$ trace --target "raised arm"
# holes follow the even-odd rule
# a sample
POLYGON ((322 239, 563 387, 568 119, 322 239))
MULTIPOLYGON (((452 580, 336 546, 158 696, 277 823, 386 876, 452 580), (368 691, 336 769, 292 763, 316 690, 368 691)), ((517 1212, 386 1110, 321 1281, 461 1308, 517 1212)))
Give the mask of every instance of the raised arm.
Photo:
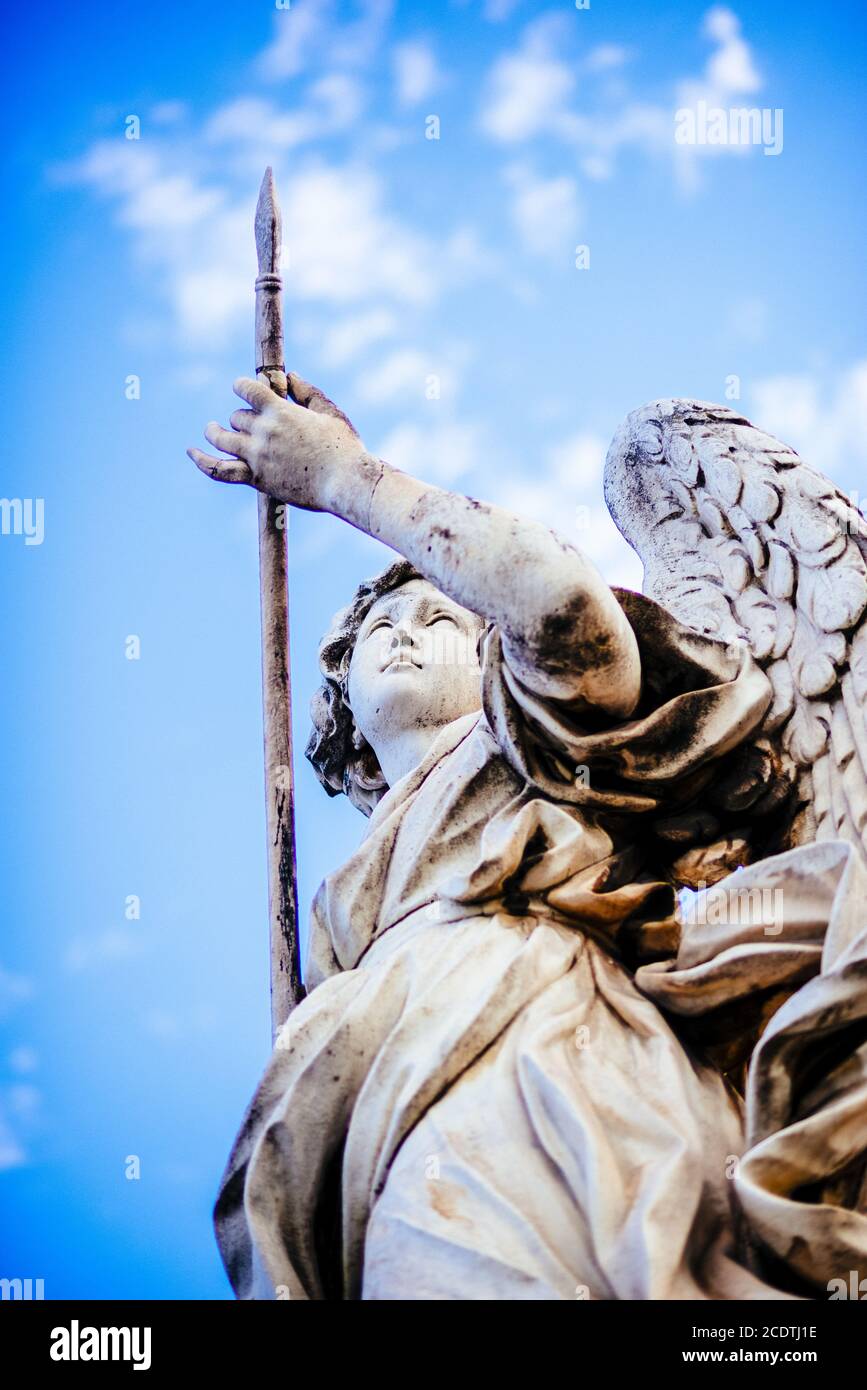
POLYGON ((502 508, 428 485, 368 454, 348 419, 317 390, 293 375, 289 379, 294 400, 284 401, 263 384, 241 377, 234 389, 253 408, 232 414, 232 432, 212 423, 204 430, 209 442, 234 457, 220 460, 192 448, 188 452, 200 469, 218 480, 245 483, 293 505, 334 514, 404 555, 422 575, 461 605, 496 623, 502 634, 507 661, 521 681, 538 694, 565 702, 588 705, 624 718, 634 711, 640 689, 640 664, 635 637, 610 588, 587 557, 543 525, 523 520, 502 508))

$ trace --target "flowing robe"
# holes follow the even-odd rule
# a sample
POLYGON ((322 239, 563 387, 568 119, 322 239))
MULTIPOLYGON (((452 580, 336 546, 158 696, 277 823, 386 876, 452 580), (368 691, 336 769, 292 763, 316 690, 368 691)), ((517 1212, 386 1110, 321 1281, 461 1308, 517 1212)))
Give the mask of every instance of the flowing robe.
POLYGON ((752 659, 697 636, 642 596, 616 590, 639 641, 643 678, 642 704, 630 721, 594 720, 530 693, 507 667, 496 628, 484 640, 481 711, 443 728, 421 764, 384 795, 357 852, 322 884, 314 902, 306 977, 310 993, 284 1027, 229 1158, 214 1217, 223 1258, 238 1297, 409 1299, 690 1299, 826 1297, 828 1280, 867 1270, 864 1157, 867 1152, 867 878, 853 850, 839 842, 792 851, 732 876, 713 889, 715 913, 696 912, 673 941, 673 890, 653 877, 659 825, 699 799, 767 710, 770 686, 752 659), (750 1062, 745 1104, 713 1056, 714 1044, 735 1034, 750 1062), (774 915, 746 921, 737 909, 750 889, 773 893, 774 915))

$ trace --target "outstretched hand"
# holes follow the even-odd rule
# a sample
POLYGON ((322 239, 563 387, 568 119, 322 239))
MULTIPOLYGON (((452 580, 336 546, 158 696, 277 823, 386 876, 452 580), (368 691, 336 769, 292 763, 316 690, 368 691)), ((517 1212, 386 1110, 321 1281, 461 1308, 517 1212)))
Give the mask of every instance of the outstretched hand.
POLYGON ((235 410, 230 418, 231 430, 211 421, 203 431, 207 440, 229 457, 212 456, 192 446, 186 452, 199 469, 217 481, 247 484, 281 501, 312 510, 329 510, 341 476, 364 456, 364 446, 348 418, 319 390, 291 372, 287 378, 290 398, 285 400, 263 382, 244 377, 234 381, 233 390, 251 408, 235 410))

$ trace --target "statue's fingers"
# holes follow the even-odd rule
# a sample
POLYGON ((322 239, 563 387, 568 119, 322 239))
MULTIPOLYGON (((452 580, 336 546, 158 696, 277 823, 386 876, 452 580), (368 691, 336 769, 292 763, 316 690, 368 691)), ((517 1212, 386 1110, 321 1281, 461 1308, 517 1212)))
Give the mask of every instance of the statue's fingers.
POLYGON ((324 397, 322 392, 294 372, 287 372, 287 384, 291 396, 298 404, 306 407, 310 406, 311 398, 315 396, 324 397))
POLYGON ((242 458, 246 457, 252 442, 249 435, 225 429, 215 422, 209 422, 204 431, 205 438, 216 447, 225 452, 242 458))
POLYGON ((282 404, 282 398, 275 393, 269 385, 251 378, 239 377, 233 384, 234 393, 245 401, 257 411, 262 411, 282 404))
POLYGON ((253 428, 254 422, 258 419, 257 412, 250 410, 240 409, 233 412, 230 417, 230 424, 236 430, 243 433, 251 433, 253 428))
POLYGON ((222 459, 213 457, 194 447, 187 448, 187 454, 200 470, 214 480, 238 484, 253 484, 253 472, 245 461, 236 459, 222 459))
POLYGON ((287 381, 292 398, 299 404, 317 413, 322 413, 346 420, 342 411, 318 388, 305 381, 294 373, 287 373, 287 381))

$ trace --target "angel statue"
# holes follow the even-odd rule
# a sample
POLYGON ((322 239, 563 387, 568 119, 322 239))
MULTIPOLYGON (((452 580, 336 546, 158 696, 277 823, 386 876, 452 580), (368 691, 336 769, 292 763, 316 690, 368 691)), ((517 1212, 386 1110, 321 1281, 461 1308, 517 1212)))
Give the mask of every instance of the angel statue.
POLYGON ((397 551, 398 559, 356 592, 323 639, 308 756, 328 795, 345 794, 368 819, 360 848, 322 883, 313 903, 304 1000, 285 1024, 233 1147, 214 1214, 222 1256, 237 1297, 319 1300, 824 1299, 867 1288, 867 523, 852 502, 792 451, 728 408, 691 400, 660 400, 627 416, 608 453, 604 492, 614 520, 645 564, 645 595, 609 586, 578 547, 542 525, 418 480, 370 455, 347 418, 319 391, 292 374, 287 401, 252 378, 234 384, 247 406, 204 434, 226 457, 188 452, 212 479, 246 484, 296 507, 333 514, 397 551))

